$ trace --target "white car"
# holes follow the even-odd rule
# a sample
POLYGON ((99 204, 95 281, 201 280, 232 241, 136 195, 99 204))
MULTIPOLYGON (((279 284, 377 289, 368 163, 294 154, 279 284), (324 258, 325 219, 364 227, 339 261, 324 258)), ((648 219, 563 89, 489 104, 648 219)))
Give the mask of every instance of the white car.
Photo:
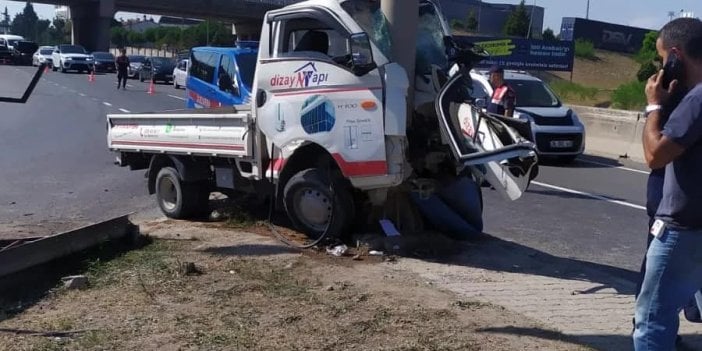
POLYGON ((25 39, 24 37, 16 35, 8 34, 0 34, 0 45, 6 46, 10 51, 14 50, 14 47, 18 41, 24 41, 25 39))
POLYGON ((178 62, 173 72, 173 84, 175 89, 179 89, 187 85, 186 84, 188 74, 189 60, 187 59, 183 59, 178 62))
MULTIPOLYGON (((516 105, 514 117, 529 121, 531 126, 531 135, 525 137, 534 143, 540 156, 554 157, 564 163, 568 163, 573 161, 585 151, 585 128, 576 113, 571 109, 563 105, 557 96, 542 80, 523 72, 505 71, 505 82, 513 88, 516 94, 516 105)), ((493 91, 485 72, 478 72, 474 70, 470 73, 474 85, 471 94, 478 105, 486 105, 489 101, 493 91)))
POLYGON ((54 47, 48 46, 41 46, 34 54, 32 60, 32 66, 38 66, 42 64, 52 64, 52 58, 54 47))
POLYGON ((81 45, 59 45, 54 48, 52 55, 52 67, 53 71, 61 70, 62 74, 70 70, 75 70, 81 72, 88 72, 92 70, 94 66, 93 58, 81 45))

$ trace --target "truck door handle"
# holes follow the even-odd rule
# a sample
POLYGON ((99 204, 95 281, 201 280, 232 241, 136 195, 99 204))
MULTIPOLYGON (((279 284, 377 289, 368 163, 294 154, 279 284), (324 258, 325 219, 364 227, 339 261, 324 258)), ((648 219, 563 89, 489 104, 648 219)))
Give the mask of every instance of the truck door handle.
POLYGON ((256 98, 256 104, 257 108, 261 108, 266 103, 267 99, 267 95, 265 91, 260 89, 257 91, 256 98))

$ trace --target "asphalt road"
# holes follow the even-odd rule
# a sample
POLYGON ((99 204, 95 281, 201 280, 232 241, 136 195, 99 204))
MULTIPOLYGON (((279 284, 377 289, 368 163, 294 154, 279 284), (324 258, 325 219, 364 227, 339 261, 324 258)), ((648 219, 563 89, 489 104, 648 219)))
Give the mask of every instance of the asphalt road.
MULTIPOLYGON (((113 165, 114 157, 106 148, 106 115, 112 113, 143 112, 183 108, 186 103, 176 98, 184 96, 184 90, 175 91, 172 86, 156 85, 156 95, 147 94, 148 85, 132 79, 126 91, 116 90, 116 78, 115 74, 97 75, 95 82, 89 82, 87 74, 66 74, 50 72, 44 75, 27 104, 14 104, 0 103, 0 163, 0 233, 16 231, 15 237, 47 234, 83 223, 92 222, 137 210, 151 204, 146 194, 143 172, 131 172, 113 165)), ((36 69, 0 66, 0 95, 20 96, 36 69)))
MULTIPOLYGON (((50 73, 43 78, 27 105, 0 104, 0 165, 0 229, 40 233, 157 206, 146 194, 143 172, 131 172, 113 165, 114 155, 106 150, 105 131, 105 115, 109 113, 148 112, 182 108, 184 91, 176 91, 171 86, 157 85, 157 95, 147 95, 147 85, 131 80, 127 91, 116 91, 114 75, 99 75, 94 83, 88 82, 87 75, 50 73)), ((492 191, 484 189, 486 233, 557 257, 594 263, 617 269, 630 277, 637 270, 644 251, 646 234, 645 191, 646 173, 643 166, 635 164, 620 165, 615 161, 591 157, 585 157, 568 167, 542 166, 539 177, 524 197, 516 202, 505 201, 492 191)), ((32 68, 0 67, 0 95, 19 95, 31 76, 32 68)))

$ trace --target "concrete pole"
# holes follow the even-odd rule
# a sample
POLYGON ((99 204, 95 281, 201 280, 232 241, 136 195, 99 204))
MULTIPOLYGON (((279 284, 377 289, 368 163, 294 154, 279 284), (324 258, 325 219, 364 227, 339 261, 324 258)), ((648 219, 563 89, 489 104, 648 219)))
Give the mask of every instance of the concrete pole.
POLYGON ((414 95, 416 48, 419 5, 419 0, 381 0, 381 8, 383 13, 388 21, 393 46, 392 61, 397 62, 407 71, 410 84, 408 95, 408 100, 410 111, 414 110, 414 95))

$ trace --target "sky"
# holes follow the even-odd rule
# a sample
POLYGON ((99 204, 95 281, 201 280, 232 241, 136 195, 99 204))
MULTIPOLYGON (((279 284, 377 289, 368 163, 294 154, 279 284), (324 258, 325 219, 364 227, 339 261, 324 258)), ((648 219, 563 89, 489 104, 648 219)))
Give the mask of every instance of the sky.
MULTIPOLYGON (((702 16, 702 1, 696 0, 669 0, 665 1, 641 0, 590 0, 590 19, 652 29, 657 29, 661 27, 669 20, 668 12, 673 11, 678 12, 682 10, 695 12, 695 16, 702 16)), ((585 17, 587 0, 536 0, 536 5, 545 8, 545 19, 544 28, 551 27, 557 34, 560 30, 561 17, 585 17)), ((16 1, 0 0, 0 13, 7 6, 12 17, 24 7, 24 2, 16 1)), ((35 4, 35 9, 40 17, 50 19, 54 18, 54 7, 50 5, 35 4)), ((519 3, 519 0, 503 0, 497 1, 487 0, 484 2, 519 3)), ((118 13, 116 17, 130 18, 136 15, 125 13, 118 13)), ((535 0, 526 0, 528 4, 533 4, 535 0)))

